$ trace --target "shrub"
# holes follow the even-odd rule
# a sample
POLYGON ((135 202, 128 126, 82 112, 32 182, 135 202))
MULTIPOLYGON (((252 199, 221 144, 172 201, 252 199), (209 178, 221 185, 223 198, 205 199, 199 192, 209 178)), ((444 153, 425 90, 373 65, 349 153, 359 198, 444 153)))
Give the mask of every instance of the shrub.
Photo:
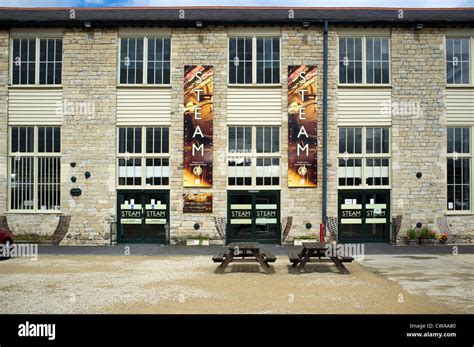
POLYGON ((413 240, 415 240, 417 237, 417 232, 415 228, 412 228, 407 231, 407 235, 408 239, 413 240))

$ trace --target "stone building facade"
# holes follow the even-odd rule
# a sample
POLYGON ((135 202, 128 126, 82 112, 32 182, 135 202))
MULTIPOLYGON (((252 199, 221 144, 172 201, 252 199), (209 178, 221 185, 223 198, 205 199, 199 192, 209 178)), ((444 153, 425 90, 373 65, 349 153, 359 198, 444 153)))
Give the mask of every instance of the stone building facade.
POLYGON ((69 11, 44 11, 27 23, 15 19, 22 11, 1 10, 0 17, 9 18, 0 30, 0 215, 17 236, 35 234, 46 240, 59 238, 63 245, 100 245, 118 242, 180 243, 197 236, 220 244, 234 240, 253 240, 279 244, 301 237, 319 236, 320 223, 326 225, 326 236, 343 242, 400 242, 406 231, 420 223, 440 232, 450 232, 450 242, 470 243, 474 233, 474 143, 474 29, 467 23, 474 21, 474 10, 456 17, 448 10, 435 15, 453 17, 453 25, 439 25, 431 12, 413 11, 409 22, 388 11, 384 15, 368 10, 342 10, 335 14, 316 9, 292 18, 284 9, 267 10, 241 9, 249 15, 243 21, 241 12, 212 9, 207 13, 187 8, 183 19, 177 10, 151 10, 147 12, 122 9, 119 22, 114 13, 100 15, 92 10, 77 10, 75 22, 63 20, 69 11), (213 176, 211 188, 183 186, 183 111, 185 66, 213 65, 213 176), (289 187, 288 180, 288 66, 317 66, 317 188, 289 187), (230 168, 230 135, 233 130, 237 138, 240 130, 252 132, 252 147, 266 142, 260 134, 277 132, 271 144, 279 149, 270 154, 276 184, 256 185, 258 175, 266 170, 257 166, 267 157, 252 148, 252 184, 230 185, 230 175, 244 170, 230 168), (237 51, 241 42, 252 42, 251 60, 254 83, 231 83, 229 65, 242 66, 230 57, 230 41, 236 39, 237 51), (170 42, 169 83, 122 83, 121 75, 144 60, 155 64, 133 70, 134 75, 156 73, 156 63, 166 67, 165 42, 170 42), (185 211, 184 194, 212 194, 212 212, 191 213, 185 211), (259 61, 280 68, 274 83, 258 83, 259 61), (44 66, 53 66, 61 75, 60 83, 41 83, 44 66), (152 133, 162 136, 159 146, 168 146, 168 153, 147 152, 152 133), (323 74, 327 67, 327 133, 323 134, 323 74), (34 81, 22 83, 22 69, 28 71, 25 61, 36 60, 34 81), (248 222, 233 220, 233 209, 248 205, 251 212, 248 222), (60 128, 60 150, 42 151, 42 143, 54 142, 54 128, 60 128), (327 136, 327 194, 323 193, 323 136, 327 136), (234 114, 255 109, 262 114, 244 125, 234 114), (161 161, 159 178, 167 178, 166 184, 147 184, 155 178, 155 160, 161 161), (24 59, 19 49, 35 43, 36 57, 24 59), (163 208, 167 216, 151 222, 144 214, 163 208), (277 218, 258 218, 259 209, 278 210, 277 218), (41 51, 50 45, 63 52, 60 59, 41 51), (263 56, 265 39, 272 39, 271 58, 263 56), (164 55, 151 54, 150 46, 160 44, 164 55), (144 54, 130 58, 131 42, 144 54), (329 22, 327 34, 328 50, 324 50, 324 20, 329 22), (365 23, 351 23, 360 13, 364 11, 365 23), (22 148, 25 138, 35 143, 31 150, 22 148), (327 200, 326 221, 322 219, 323 198, 327 200), (63 217, 68 217, 68 228, 58 228, 63 217), (462 82, 448 82, 450 73, 462 82), (139 216, 125 218, 124 210, 132 216, 140 209, 139 216), (465 69, 456 76, 458 63, 465 69), (142 149, 129 153, 129 147, 142 149), (338 16, 347 17, 342 25, 338 16), (42 22, 45 14, 52 20, 42 22))

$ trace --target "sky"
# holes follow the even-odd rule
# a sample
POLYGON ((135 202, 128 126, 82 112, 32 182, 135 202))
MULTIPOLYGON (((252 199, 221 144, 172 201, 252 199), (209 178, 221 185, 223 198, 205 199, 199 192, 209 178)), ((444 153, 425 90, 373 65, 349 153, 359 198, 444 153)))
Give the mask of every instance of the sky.
POLYGON ((6 6, 23 7, 102 7, 125 6, 226 6, 286 6, 303 7, 307 6, 316 7, 422 7, 474 7, 474 0, 368 0, 353 1, 343 0, 316 1, 306 0, 274 0, 0 0, 0 7, 6 6))

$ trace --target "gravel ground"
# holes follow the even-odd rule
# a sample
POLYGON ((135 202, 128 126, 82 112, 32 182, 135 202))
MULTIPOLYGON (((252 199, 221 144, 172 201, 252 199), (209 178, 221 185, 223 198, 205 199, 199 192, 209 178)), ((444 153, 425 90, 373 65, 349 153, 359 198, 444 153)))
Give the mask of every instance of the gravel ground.
POLYGON ((419 293, 425 294, 432 298, 446 303, 466 313, 474 314, 474 255, 470 254, 461 254, 457 255, 406 255, 402 256, 386 255, 379 255, 367 256, 362 264, 368 268, 385 276, 398 284, 407 291, 414 294, 419 293))
POLYGON ((276 273, 272 275, 265 275, 256 264, 232 264, 224 275, 214 274, 216 267, 208 256, 169 257, 131 256, 51 256, 43 255, 36 261, 24 258, 12 259, 0 262, 0 312, 5 313, 310 313, 462 313, 457 306, 443 304, 438 300, 433 300, 423 292, 410 292, 378 273, 368 270, 358 263, 347 264, 351 275, 340 275, 332 264, 310 264, 307 272, 300 275, 288 274, 288 261, 281 256, 274 266, 276 273))

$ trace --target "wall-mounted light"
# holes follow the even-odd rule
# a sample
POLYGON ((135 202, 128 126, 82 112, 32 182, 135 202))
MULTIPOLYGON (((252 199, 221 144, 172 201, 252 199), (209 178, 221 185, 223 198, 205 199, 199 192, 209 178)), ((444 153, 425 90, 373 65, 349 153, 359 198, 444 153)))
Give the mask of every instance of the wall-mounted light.
POLYGON ((76 197, 80 196, 82 194, 82 190, 79 188, 74 188, 70 190, 70 192, 71 196, 76 197))
POLYGON ((202 21, 196 21, 196 27, 201 28, 203 25, 202 21))
POLYGON ((303 28, 308 28, 310 26, 310 22, 306 21, 305 20, 302 24, 303 28))
POLYGON ((84 22, 84 27, 89 29, 90 27, 91 29, 91 22, 84 22))
POLYGON ((415 30, 419 30, 423 29, 424 25, 422 23, 418 23, 419 24, 416 24, 415 28, 417 29, 415 30))

